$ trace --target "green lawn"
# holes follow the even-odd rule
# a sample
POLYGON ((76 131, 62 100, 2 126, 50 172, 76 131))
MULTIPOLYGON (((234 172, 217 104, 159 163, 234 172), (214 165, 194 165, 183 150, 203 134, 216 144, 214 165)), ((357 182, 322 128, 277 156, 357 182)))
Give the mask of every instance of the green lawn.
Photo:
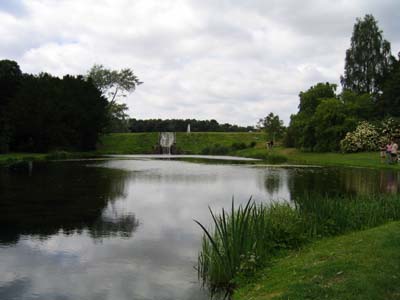
MULTIPOLYGON (((177 147, 182 153, 189 154, 200 154, 204 148, 218 144, 225 146, 230 146, 234 143, 244 143, 248 145, 253 141, 261 144, 265 139, 265 134, 261 133, 240 133, 218 132, 207 132, 209 133, 197 132, 188 134, 181 132, 177 132, 177 147)), ((155 133, 121 133, 109 134, 102 136, 97 153, 102 154, 148 154, 153 153, 154 149, 158 142, 158 133, 154 132, 155 133)))
POLYGON ((381 300, 400 299, 400 222, 394 222, 382 226, 364 231, 357 232, 338 237, 326 239, 316 242, 305 248, 286 257, 279 258, 272 262, 271 266, 263 270, 252 283, 244 286, 234 294, 234 300, 264 300, 268 299, 281 300, 325 299, 336 300, 381 300))
POLYGON ((154 150, 154 146, 158 143, 158 133, 154 132, 155 133, 119 133, 109 134, 102 136, 99 145, 98 149, 96 152, 100 154, 152 154, 154 150))
POLYGON ((248 146, 251 142, 255 142, 261 144, 265 143, 266 137, 264 133, 256 132, 213 132, 196 132, 191 134, 183 133, 177 133, 177 148, 188 154, 201 154, 202 150, 207 147, 210 147, 217 144, 224 146, 230 147, 234 143, 244 143, 248 146))
MULTIPOLYGON (((360 167, 373 168, 377 168, 400 169, 400 164, 392 165, 386 164, 380 157, 378 152, 367 152, 346 154, 340 153, 331 153, 333 152, 325 153, 303 152, 299 150, 292 148, 275 147, 270 153, 273 153, 286 156, 289 164, 304 164, 309 165, 332 166, 360 167)), ((257 147, 252 149, 247 149, 241 150, 235 153, 236 155, 248 157, 256 157, 261 154, 270 152, 261 145, 257 145, 257 147)))

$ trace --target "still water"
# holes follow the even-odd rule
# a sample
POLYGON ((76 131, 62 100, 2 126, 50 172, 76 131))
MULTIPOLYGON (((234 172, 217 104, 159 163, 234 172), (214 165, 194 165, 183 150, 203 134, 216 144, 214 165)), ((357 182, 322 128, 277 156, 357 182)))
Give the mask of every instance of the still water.
POLYGON ((37 163, 32 166, 0 171, 0 299, 74 300, 79 299, 139 300, 156 299, 193 300, 208 299, 207 292, 200 288, 195 267, 202 232, 192 219, 198 220, 204 224, 210 224, 209 206, 217 210, 230 205, 233 195, 236 203, 245 203, 251 195, 256 202, 281 201, 289 200, 308 191, 325 194, 351 193, 355 194, 390 193, 399 192, 400 177, 398 172, 358 169, 310 168, 272 168, 241 165, 201 164, 170 160, 123 160, 37 163))

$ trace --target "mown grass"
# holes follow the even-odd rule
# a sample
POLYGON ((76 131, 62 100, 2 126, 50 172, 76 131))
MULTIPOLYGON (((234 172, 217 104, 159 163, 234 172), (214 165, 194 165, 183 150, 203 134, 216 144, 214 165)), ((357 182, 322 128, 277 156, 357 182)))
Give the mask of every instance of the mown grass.
POLYGON ((98 148, 96 152, 99 154, 150 154, 154 153, 154 147, 158 142, 158 133, 154 132, 155 133, 117 133, 109 134, 102 136, 99 143, 98 148))
POLYGON ((236 209, 232 206, 229 213, 224 210, 220 215, 216 215, 211 211, 214 226, 212 230, 208 230, 200 224, 205 233, 198 261, 198 268, 199 276, 213 294, 227 293, 229 296, 237 286, 237 282, 252 275, 280 252, 292 249, 296 249, 309 242, 320 238, 342 234, 351 231, 374 227, 389 221, 400 219, 400 200, 398 196, 388 195, 381 195, 366 197, 351 197, 347 196, 332 198, 306 195, 300 199, 295 200, 295 206, 288 203, 276 203, 268 205, 256 204, 250 201, 244 206, 240 206, 236 209))
POLYGON ((286 300, 290 299, 303 300, 309 299, 352 300, 391 300, 400 299, 400 287, 399 283, 400 273, 400 222, 393 222, 388 224, 368 230, 356 232, 333 238, 326 238, 309 245, 299 251, 294 251, 282 257, 274 259, 270 264, 253 278, 251 283, 242 282, 243 286, 236 291, 233 298, 237 300, 286 300))
POLYGON ((381 159, 378 152, 372 152, 350 153, 346 154, 329 152, 327 153, 305 152, 292 148, 276 147, 272 150, 268 150, 261 145, 257 145, 257 147, 250 149, 245 149, 237 152, 235 155, 239 156, 256 158, 266 154, 275 155, 279 155, 287 158, 287 163, 290 164, 311 165, 330 166, 357 167, 387 169, 400 169, 400 164, 390 165, 385 163, 385 161, 381 159))
MULTIPOLYGON (((185 133, 177 133, 177 148, 181 150, 184 154, 201 154, 205 148, 211 148, 216 145, 218 145, 226 147, 231 148, 233 144, 242 143, 249 145, 253 142, 257 144, 265 143, 266 137, 265 133, 255 132, 198 132, 194 132, 189 134, 185 133)), ((229 154, 234 153, 233 149, 229 154)))

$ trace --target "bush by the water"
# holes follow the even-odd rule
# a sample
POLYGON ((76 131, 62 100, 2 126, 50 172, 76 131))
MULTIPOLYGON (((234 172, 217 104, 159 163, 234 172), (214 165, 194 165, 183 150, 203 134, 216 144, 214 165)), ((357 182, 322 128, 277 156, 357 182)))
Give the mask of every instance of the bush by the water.
POLYGON ((218 144, 216 144, 210 147, 206 147, 202 150, 202 154, 205 155, 224 155, 229 153, 230 149, 229 147, 218 144))
POLYGON ((345 137, 340 143, 341 149, 344 152, 351 152, 370 151, 374 151, 378 150, 380 142, 380 136, 375 126, 365 121, 362 121, 353 132, 348 132, 345 137))
POLYGON ((213 230, 208 230, 201 224, 197 222, 205 232, 200 253, 198 259, 198 273, 204 284, 208 286, 212 294, 223 292, 228 295, 235 288, 237 279, 250 276, 257 270, 265 265, 268 260, 279 252, 286 249, 295 249, 309 241, 323 237, 337 235, 350 231, 368 228, 382 224, 389 221, 400 219, 400 198, 395 195, 384 195, 365 197, 342 197, 330 198, 319 196, 306 195, 294 201, 294 206, 290 203, 255 204, 250 199, 246 205, 235 208, 233 202, 229 213, 223 209, 221 215, 216 215, 210 210, 213 220, 214 226, 213 230))
POLYGON ((275 164, 284 163, 288 161, 288 158, 285 156, 280 154, 274 153, 268 153, 270 152, 264 153, 264 152, 262 153, 256 153, 251 156, 251 157, 264 160, 264 161, 268 163, 275 164))

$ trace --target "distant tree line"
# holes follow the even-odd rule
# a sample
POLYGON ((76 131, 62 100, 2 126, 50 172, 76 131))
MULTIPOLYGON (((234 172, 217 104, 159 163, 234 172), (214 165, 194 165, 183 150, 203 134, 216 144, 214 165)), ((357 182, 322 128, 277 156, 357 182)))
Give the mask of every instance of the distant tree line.
MULTIPOLYGON (((311 151, 330 151, 347 150, 340 148, 341 142, 349 132, 353 132, 360 123, 364 127, 368 125, 362 122, 368 121, 373 124, 374 128, 382 128, 381 132, 388 132, 384 124, 391 124, 396 127, 400 126, 400 122, 395 121, 400 118, 400 55, 398 60, 391 54, 390 43, 383 38, 382 32, 378 27, 377 22, 372 15, 367 15, 362 19, 358 19, 354 27, 350 47, 346 52, 344 75, 341 77, 342 93, 336 93, 337 85, 330 83, 318 83, 307 90, 299 94, 300 101, 297 114, 292 114, 284 139, 285 145, 311 151)), ((358 149, 362 152, 362 147, 346 147, 358 149)), ((360 129, 356 132, 363 133, 360 129)), ((391 137, 386 135, 385 139, 391 137)))
POLYGON ((179 132, 183 132, 187 131, 188 124, 190 124, 190 130, 193 132, 244 132, 253 131, 255 127, 251 126, 244 127, 227 123, 221 124, 214 119, 210 120, 182 119, 148 119, 144 120, 132 119, 128 119, 128 130, 131 132, 162 132, 166 131, 179 132))
POLYGON ((85 150, 91 150, 95 148, 99 135, 107 125, 108 117, 108 101, 90 79, 86 79, 82 76, 71 76, 67 75, 61 78, 44 73, 38 75, 24 74, 16 62, 3 59, 0 63, 0 152, 14 151, 35 152, 45 152, 58 149, 85 150))

